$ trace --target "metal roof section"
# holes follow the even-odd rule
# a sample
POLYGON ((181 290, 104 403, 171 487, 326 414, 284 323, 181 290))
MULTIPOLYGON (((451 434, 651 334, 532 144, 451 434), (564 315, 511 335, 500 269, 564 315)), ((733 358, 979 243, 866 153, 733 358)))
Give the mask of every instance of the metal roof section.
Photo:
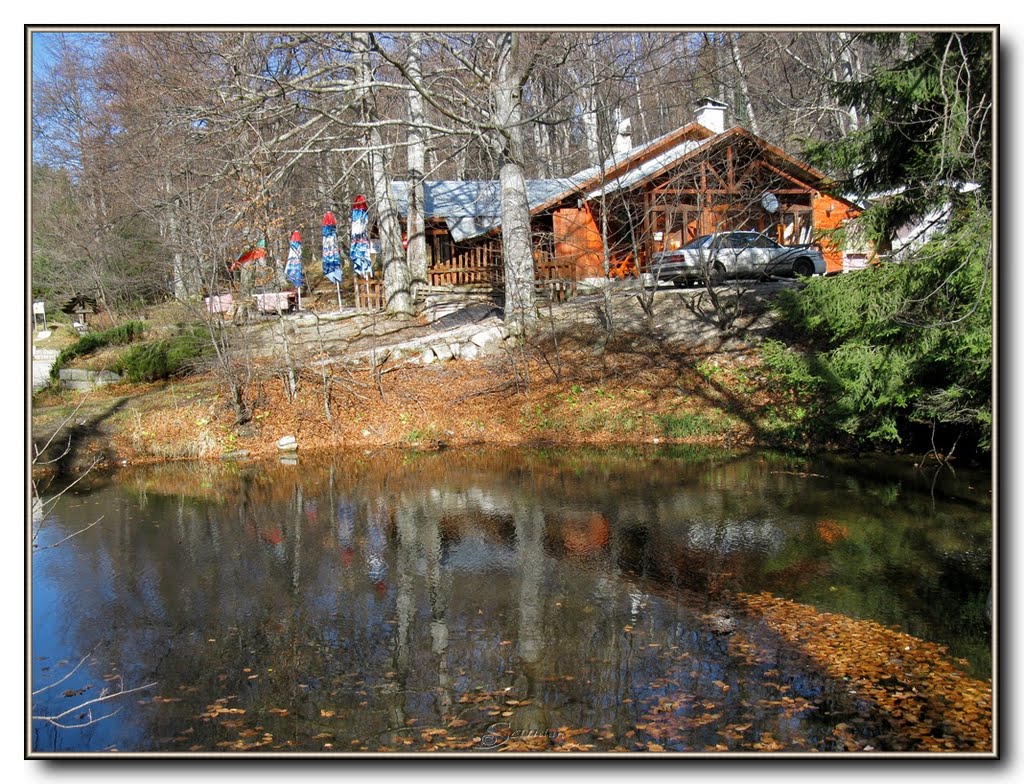
POLYGON ((622 175, 587 193, 586 199, 598 198, 622 190, 626 190, 636 185, 692 152, 710 140, 686 140, 667 151, 652 158, 622 175))
MULTIPOLYGON (((445 220, 454 240, 458 242, 480 236, 500 227, 500 182, 496 180, 479 181, 425 181, 424 207, 425 217, 445 220)), ((539 180, 527 180, 527 195, 531 213, 542 205, 557 203, 599 180, 603 172, 618 171, 632 160, 639 158, 674 135, 690 130, 691 126, 686 126, 634 147, 624 154, 613 154, 603 163, 589 167, 567 177, 539 180)), ((677 157, 682 157, 702 142, 687 141, 652 159, 636 169, 642 173, 634 176, 631 170, 615 180, 629 182, 618 187, 629 187, 651 172, 670 164, 677 157)), ((408 181, 393 181, 392 187, 401 215, 408 214, 408 181)))
POLYGON ((580 171, 564 179, 579 186, 600 177, 602 173, 615 170, 632 159, 640 157, 647 151, 659 145, 670 137, 679 133, 684 128, 674 130, 642 144, 634 147, 622 154, 613 154, 601 164, 597 164, 580 171))
MULTIPOLYGON (((424 212, 426 218, 444 218, 455 242, 463 241, 486 233, 501 226, 500 181, 496 180, 481 181, 428 181, 424 183, 424 212)), ((546 180, 526 180, 528 202, 531 209, 572 188, 571 180, 563 178, 546 180)), ((407 216, 409 199, 409 181, 394 181, 391 186, 401 214, 407 216)))

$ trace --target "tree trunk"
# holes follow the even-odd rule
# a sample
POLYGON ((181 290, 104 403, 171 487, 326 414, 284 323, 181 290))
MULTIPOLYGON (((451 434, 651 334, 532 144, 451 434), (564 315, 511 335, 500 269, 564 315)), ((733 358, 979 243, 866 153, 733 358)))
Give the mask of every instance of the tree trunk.
POLYGON ((588 64, 591 68, 590 83, 584 90, 585 100, 582 118, 584 129, 584 136, 590 164, 597 164, 602 160, 601 141, 599 134, 599 119, 598 114, 600 106, 595 83, 597 66, 593 59, 588 58, 588 64))
POLYGON ((745 114, 751 131, 756 135, 760 135, 759 129, 753 107, 748 81, 741 57, 738 43, 739 33, 728 36, 732 57, 739 77, 738 82, 740 90, 744 103, 745 114))
POLYGON ((534 269, 531 238, 529 206, 522 160, 521 125, 522 121, 521 76, 516 67, 519 38, 518 33, 507 31, 500 34, 498 40, 499 51, 497 74, 492 90, 496 114, 496 125, 499 130, 499 145, 502 234, 505 281, 505 298, 504 319, 511 334, 526 334, 538 321, 534 305, 534 269))
POLYGON ((387 163, 372 88, 373 73, 370 61, 370 37, 368 33, 353 33, 357 60, 357 77, 360 87, 363 116, 369 126, 367 134, 368 154, 375 203, 377 211, 377 223, 381 246, 384 297, 386 310, 391 314, 411 315, 413 310, 409 269, 402 246, 400 224, 397 207, 391 192, 391 180, 387 171, 387 163))
MULTIPOLYGON (((837 81, 848 82, 856 81, 859 77, 859 58, 857 52, 854 48, 852 35, 838 31, 837 36, 840 44, 839 71, 837 81)), ((851 104, 847 109, 849 121, 849 131, 853 132, 858 130, 860 126, 860 119, 856 105, 851 104)))
MULTIPOLYGON (((422 126, 424 122, 423 96, 414 88, 409 93, 409 112, 410 122, 408 154, 409 198, 407 221, 407 256, 412 286, 412 298, 415 303, 421 288, 429 284, 425 231, 424 196, 425 145, 423 139, 422 126)), ((410 78, 418 82, 421 77, 422 33, 413 31, 410 35, 410 44, 407 63, 410 78)))

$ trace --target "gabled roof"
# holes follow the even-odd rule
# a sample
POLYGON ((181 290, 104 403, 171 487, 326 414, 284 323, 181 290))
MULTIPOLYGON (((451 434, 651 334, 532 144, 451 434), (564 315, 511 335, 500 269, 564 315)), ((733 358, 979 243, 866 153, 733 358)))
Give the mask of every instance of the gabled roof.
POLYGON ((709 144, 711 140, 686 140, 664 152, 633 167, 628 169, 621 175, 612 179, 605 178, 604 182, 596 188, 587 192, 586 197, 590 199, 595 198, 622 190, 627 190, 645 181, 660 172, 670 168, 691 153, 700 147, 709 144))
POLYGON ((537 211, 541 211, 577 193, 583 194, 611 180, 628 177, 631 172, 649 168, 654 161, 675 160, 714 136, 713 132, 698 123, 691 123, 632 149, 620 156, 613 155, 603 163, 590 167, 564 179, 571 183, 569 188, 538 207, 537 211))
MULTIPOLYGON (((618 155, 613 155, 604 162, 563 178, 527 181, 527 194, 531 215, 535 215, 573 197, 595 198, 632 189, 671 170, 682 163, 741 139, 758 146, 762 154, 781 172, 819 190, 828 188, 831 181, 824 174, 738 125, 718 135, 698 123, 692 123, 618 155)), ((425 217, 445 220, 454 240, 460 242, 500 229, 500 183, 495 180, 482 181, 425 181, 425 217)), ((392 187, 401 215, 408 212, 408 181, 394 181, 392 187)), ((863 208, 848 198, 833 194, 857 209, 863 208)))

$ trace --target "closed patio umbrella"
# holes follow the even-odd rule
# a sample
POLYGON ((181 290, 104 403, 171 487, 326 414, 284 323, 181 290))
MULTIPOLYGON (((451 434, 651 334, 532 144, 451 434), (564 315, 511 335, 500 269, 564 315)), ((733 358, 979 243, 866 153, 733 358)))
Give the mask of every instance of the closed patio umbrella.
POLYGON ((301 237, 300 232, 296 230, 291 235, 287 262, 285 268, 285 277, 295 286, 298 293, 298 309, 301 310, 301 288, 304 283, 304 275, 301 260, 301 237))
POLYGON ((341 292, 340 286, 343 276, 343 272, 337 244, 337 230, 335 218, 332 212, 328 211, 324 216, 322 227, 322 259, 323 273, 325 278, 335 283, 338 297, 339 311, 342 307, 341 292))
POLYGON ((369 280, 372 274, 372 262, 370 256, 370 243, 368 235, 368 209, 365 197, 361 194, 356 197, 353 205, 352 214, 350 257, 354 275, 361 277, 366 281, 367 303, 369 303, 369 280))

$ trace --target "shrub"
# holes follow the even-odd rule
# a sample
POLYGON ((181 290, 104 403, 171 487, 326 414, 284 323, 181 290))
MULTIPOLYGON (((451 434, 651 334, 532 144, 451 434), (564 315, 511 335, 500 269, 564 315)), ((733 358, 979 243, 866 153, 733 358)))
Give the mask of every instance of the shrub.
POLYGON ((91 332, 84 335, 76 342, 59 353, 50 370, 50 380, 55 383, 59 377, 59 371, 72 359, 89 354, 101 348, 112 345, 126 345, 141 337, 144 333, 146 326, 142 321, 127 321, 122 324, 100 332, 91 332))
POLYGON ((182 334, 169 338, 144 343, 132 348, 120 357, 114 369, 130 381, 135 383, 156 381, 174 376, 184 375, 193 370, 198 361, 205 357, 210 351, 210 344, 201 329, 193 328, 182 334))
POLYGON ((776 306, 783 332, 799 346, 767 341, 762 348, 765 365, 773 371, 773 379, 793 393, 794 403, 807 407, 812 415, 804 420, 810 435, 859 447, 907 444, 917 436, 926 445, 937 430, 952 444, 961 437, 985 451, 990 446, 992 361, 990 218, 983 215, 935 237, 905 261, 834 278, 814 279, 802 290, 778 298, 776 306))

